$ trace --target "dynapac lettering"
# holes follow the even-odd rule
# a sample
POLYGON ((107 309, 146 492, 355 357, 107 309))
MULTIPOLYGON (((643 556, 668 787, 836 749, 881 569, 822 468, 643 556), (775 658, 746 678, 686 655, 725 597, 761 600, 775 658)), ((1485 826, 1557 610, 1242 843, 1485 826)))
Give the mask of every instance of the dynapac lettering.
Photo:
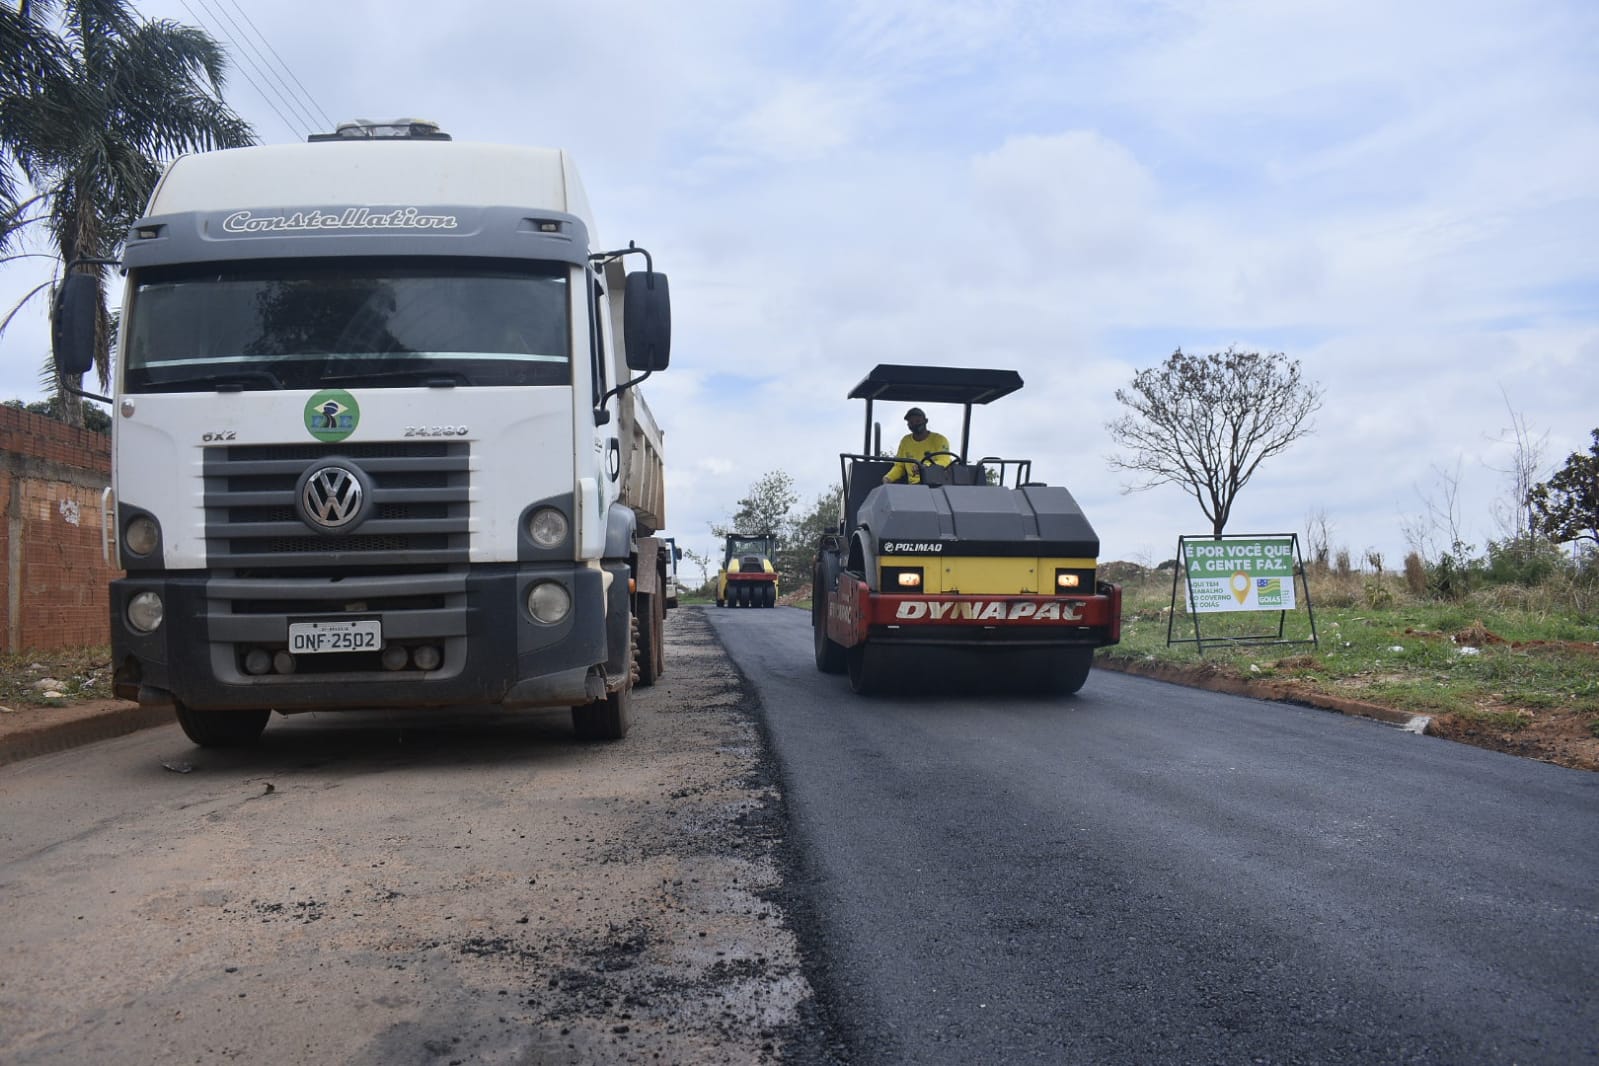
POLYGON ((964 621, 1051 621, 1076 622, 1082 619, 1082 603, 1075 601, 993 601, 975 600, 954 602, 907 600, 899 604, 895 616, 897 620, 964 621))
POLYGON ((362 207, 347 209, 339 213, 326 213, 320 210, 281 215, 256 215, 246 210, 237 211, 223 218, 223 231, 233 234, 279 233, 330 230, 391 229, 432 230, 457 228, 458 221, 455 215, 428 215, 413 207, 398 208, 390 212, 378 212, 362 207))

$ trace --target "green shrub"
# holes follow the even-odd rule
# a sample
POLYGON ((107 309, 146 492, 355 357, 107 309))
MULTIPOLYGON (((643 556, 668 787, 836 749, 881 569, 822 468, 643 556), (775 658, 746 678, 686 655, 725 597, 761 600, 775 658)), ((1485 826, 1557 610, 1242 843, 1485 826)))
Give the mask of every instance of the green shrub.
POLYGON ((1487 562, 1484 575, 1489 583, 1531 586, 1541 584, 1567 571, 1569 565, 1559 546, 1538 535, 1524 534, 1499 541, 1488 541, 1487 562))
POLYGON ((1458 602, 1465 599, 1471 590, 1476 574, 1476 566, 1466 553, 1465 546, 1456 544, 1456 551, 1444 552, 1428 573, 1428 592, 1438 599, 1458 602))

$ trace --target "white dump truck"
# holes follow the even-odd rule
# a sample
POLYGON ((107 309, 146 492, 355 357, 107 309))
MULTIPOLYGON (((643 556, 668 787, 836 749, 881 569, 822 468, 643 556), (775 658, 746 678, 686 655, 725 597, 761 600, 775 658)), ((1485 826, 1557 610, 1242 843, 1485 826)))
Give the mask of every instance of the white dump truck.
MULTIPOLYGON (((172 164, 124 242, 125 293, 115 359, 113 454, 114 562, 127 576, 111 584, 111 635, 117 696, 172 705, 188 737, 207 747, 254 742, 272 713, 395 708, 570 707, 578 734, 600 740, 625 735, 631 687, 659 675, 667 548, 648 535, 665 522, 661 434, 634 385, 669 362, 670 312, 667 281, 642 249, 601 244, 573 160, 562 150, 456 142, 430 122, 352 123, 307 142, 187 155, 172 164)), ((56 363, 68 381, 89 368, 97 326, 96 278, 71 267, 55 311, 56 363)))

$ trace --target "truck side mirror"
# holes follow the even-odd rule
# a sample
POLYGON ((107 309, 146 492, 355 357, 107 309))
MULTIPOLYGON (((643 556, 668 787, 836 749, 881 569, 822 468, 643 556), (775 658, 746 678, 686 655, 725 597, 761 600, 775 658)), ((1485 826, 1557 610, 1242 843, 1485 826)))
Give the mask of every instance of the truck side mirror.
POLYGON ((628 273, 625 285, 623 327, 627 363, 630 369, 637 371, 652 371, 665 370, 669 362, 671 323, 668 279, 664 273, 649 271, 628 273))
POLYGON ((65 278, 57 295, 52 317, 52 349, 57 373, 62 379, 73 380, 92 369, 94 361, 96 328, 99 306, 97 278, 89 274, 70 273, 65 278))

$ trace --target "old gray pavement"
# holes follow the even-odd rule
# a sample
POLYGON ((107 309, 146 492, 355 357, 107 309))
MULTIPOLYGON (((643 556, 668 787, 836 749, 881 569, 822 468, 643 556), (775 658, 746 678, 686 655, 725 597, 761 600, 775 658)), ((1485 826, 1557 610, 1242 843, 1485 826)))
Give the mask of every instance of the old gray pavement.
POLYGON ((619 744, 577 743, 566 712, 319 715, 273 721, 258 749, 224 752, 196 750, 172 724, 0 767, 0 1060, 7 1066, 170 1063, 365 1064, 697 1062, 742 1065, 825 1054, 825 1030, 806 1015, 811 999, 781 899, 781 805, 766 771, 745 688, 695 612, 673 611, 666 624, 668 674, 636 698, 634 730, 619 744))

